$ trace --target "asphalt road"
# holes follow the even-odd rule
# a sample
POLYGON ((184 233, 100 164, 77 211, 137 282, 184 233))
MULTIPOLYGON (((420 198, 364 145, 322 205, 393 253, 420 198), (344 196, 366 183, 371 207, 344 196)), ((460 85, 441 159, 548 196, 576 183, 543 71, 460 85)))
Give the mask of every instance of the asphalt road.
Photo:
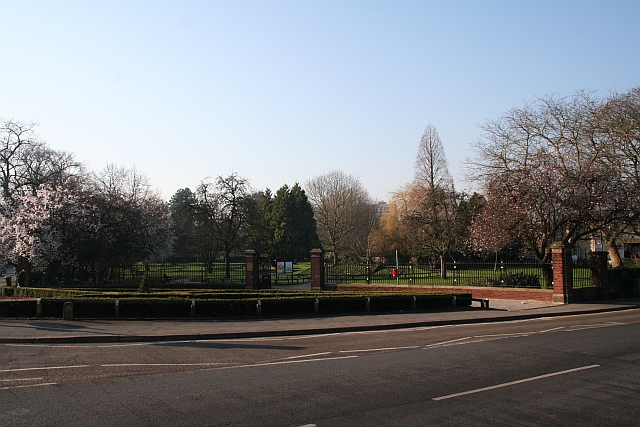
POLYGON ((342 426, 509 425, 640 426, 640 309, 621 312, 492 323, 322 335, 232 340, 115 344, 51 345, 0 345, 0 426, 94 426, 115 425, 138 426, 297 426, 314 424, 319 427, 342 426))

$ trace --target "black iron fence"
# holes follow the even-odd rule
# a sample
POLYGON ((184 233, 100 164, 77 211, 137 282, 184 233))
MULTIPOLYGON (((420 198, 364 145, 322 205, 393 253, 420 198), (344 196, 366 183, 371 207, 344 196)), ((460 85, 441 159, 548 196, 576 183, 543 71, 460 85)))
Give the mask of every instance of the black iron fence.
POLYGON ((244 285, 246 281, 246 262, 230 262, 228 272, 226 263, 218 262, 208 266, 203 263, 195 262, 187 262, 185 263, 139 263, 126 267, 114 267, 107 269, 99 274, 92 274, 86 270, 70 269, 55 272, 50 269, 33 269, 31 276, 32 286, 53 286, 57 285, 68 286, 130 287, 139 287, 144 277, 147 284, 153 285, 172 284, 179 284, 188 285, 192 284, 215 285, 244 285))
MULTIPOLYGON (((367 283, 382 284, 506 287, 541 289, 551 289, 553 272, 550 262, 541 266, 538 262, 446 262, 443 270, 440 263, 386 264, 359 262, 342 262, 335 265, 325 264, 325 281, 329 284, 367 283)), ((53 273, 44 269, 33 269, 32 274, 32 286, 90 286, 113 287, 138 287, 145 276, 147 283, 156 286, 188 286, 192 285, 209 286, 244 286, 246 282, 246 262, 231 262, 228 271, 225 262, 217 262, 210 266, 197 262, 175 263, 137 263, 129 267, 111 268, 99 277, 93 277, 85 271, 79 270, 53 273)), ((271 285, 307 284, 311 279, 310 263, 295 263, 291 271, 281 272, 269 261, 260 262, 260 279, 269 281, 271 285)), ((592 286, 589 260, 575 260, 573 267, 573 288, 578 289, 592 286)))
MULTIPOLYGON (((359 263, 339 263, 335 265, 326 264, 325 269, 325 278, 328 284, 337 284, 362 283, 443 286, 476 286, 545 289, 552 289, 553 271, 551 263, 541 264, 535 261, 507 262, 467 262, 446 262, 443 269, 441 263, 393 264, 359 263)), ((592 282, 588 260, 576 260, 573 268, 574 288, 590 287, 592 282)))

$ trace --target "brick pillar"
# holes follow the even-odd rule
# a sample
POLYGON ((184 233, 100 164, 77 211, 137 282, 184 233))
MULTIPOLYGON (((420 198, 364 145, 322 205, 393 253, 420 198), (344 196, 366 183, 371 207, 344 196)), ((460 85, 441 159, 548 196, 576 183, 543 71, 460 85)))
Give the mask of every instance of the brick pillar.
POLYGON ((246 266, 246 282, 245 287, 251 289, 258 289, 259 281, 259 256, 255 250, 245 250, 246 266))
POLYGON ((591 274, 591 286, 595 287, 599 289, 601 299, 610 299, 608 269, 608 253, 605 251, 589 252, 589 263, 591 274))
POLYGON ((313 249, 310 251, 311 257, 311 285, 312 289, 323 289, 325 284, 324 255, 322 249, 313 249))
POLYGON ((573 269, 572 252, 573 246, 558 242, 551 245, 552 253, 553 283, 553 292, 552 301, 556 303, 569 303, 571 297, 573 281, 573 269))

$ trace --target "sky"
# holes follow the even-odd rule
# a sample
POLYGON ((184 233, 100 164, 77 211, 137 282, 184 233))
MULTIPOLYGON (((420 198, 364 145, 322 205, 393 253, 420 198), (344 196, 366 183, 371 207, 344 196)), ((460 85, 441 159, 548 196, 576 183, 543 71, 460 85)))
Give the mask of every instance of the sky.
POLYGON ((428 123, 437 128, 458 190, 469 190, 464 178, 466 159, 473 155, 472 144, 482 137, 481 125, 544 95, 568 96, 583 88, 607 97, 612 91, 625 92, 640 84, 640 1, 517 1, 327 1, 137 1, 0 0, 0 118, 38 124, 38 136, 53 149, 71 152, 91 170, 101 171, 108 163, 135 169, 146 175, 167 201, 179 188, 195 188, 204 179, 236 173, 248 180, 255 191, 307 182, 311 178, 337 169, 357 177, 374 200, 390 200, 390 194, 411 181, 420 137, 428 123))

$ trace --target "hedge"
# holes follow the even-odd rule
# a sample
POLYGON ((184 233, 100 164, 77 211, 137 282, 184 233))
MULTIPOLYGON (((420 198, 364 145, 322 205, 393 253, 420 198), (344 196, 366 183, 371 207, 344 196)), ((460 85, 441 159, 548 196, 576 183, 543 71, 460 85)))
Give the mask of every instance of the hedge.
MULTIPOLYGON (((170 318, 248 317, 257 316, 257 302, 261 304, 261 316, 297 316, 315 314, 318 307, 318 314, 361 313, 368 311, 375 312, 389 312, 408 311, 413 309, 414 296, 406 295, 374 295, 367 297, 358 295, 350 296, 341 295, 335 296, 328 295, 320 298, 298 297, 288 297, 257 299, 235 299, 197 300, 192 310, 192 300, 144 299, 118 299, 119 318, 130 319, 170 318)), ((40 298, 42 317, 62 318, 64 302, 72 302, 74 318, 83 319, 116 318, 116 299, 80 299, 70 298, 56 299, 40 298)), ((0 317, 37 317, 37 302, 33 300, 0 300, 0 317)), ((452 308, 453 295, 415 295, 415 309, 424 310, 452 308)), ((467 307, 471 305, 471 294, 461 294, 456 296, 456 307, 467 307)))

